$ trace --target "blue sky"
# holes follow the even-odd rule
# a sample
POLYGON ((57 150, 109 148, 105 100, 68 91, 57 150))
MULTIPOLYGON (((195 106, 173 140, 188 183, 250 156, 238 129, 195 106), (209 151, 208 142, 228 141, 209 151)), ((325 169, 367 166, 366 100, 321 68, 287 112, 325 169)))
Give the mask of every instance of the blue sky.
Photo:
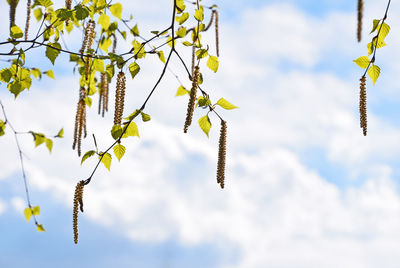
MULTIPOLYGON (((394 2, 387 23, 392 27, 387 40, 388 46, 378 51, 376 62, 383 70, 375 86, 367 82, 368 93, 369 135, 363 138, 358 120, 358 98, 359 78, 362 72, 351 60, 366 54, 369 28, 373 19, 383 15, 386 3, 377 0, 366 3, 363 37, 361 44, 356 43, 356 1, 216 1, 220 8, 221 47, 220 68, 216 75, 204 68, 204 85, 213 100, 223 97, 240 107, 239 111, 221 111, 228 124, 228 156, 226 189, 220 190, 215 182, 216 159, 219 125, 216 118, 211 117, 213 127, 208 140, 195 124, 188 135, 181 134, 187 98, 173 98, 179 84, 169 72, 145 111, 153 116, 149 124, 138 123, 141 137, 126 141, 127 154, 120 163, 113 161, 111 173, 101 168, 91 184, 84 189, 85 212, 79 217, 80 243, 74 246, 72 234, 72 201, 74 186, 79 179, 86 178, 95 162, 90 160, 81 167, 75 153, 70 148, 79 77, 71 75, 72 64, 55 67, 56 81, 45 78, 15 100, 6 90, 0 90, 0 96, 16 128, 54 133, 62 126, 65 130, 65 139, 55 142, 51 156, 44 147, 34 148, 30 137, 20 137, 26 156, 26 166, 33 205, 39 204, 42 210, 39 220, 46 228, 46 233, 37 233, 32 223, 26 223, 22 213, 25 205, 23 186, 13 137, 8 133, 1 138, 0 173, 0 267, 72 267, 214 267, 218 268, 247 267, 368 267, 399 267, 397 248, 400 232, 399 157, 400 153, 399 96, 400 83, 396 76, 399 71, 400 20, 394 16, 400 9, 394 2)), ((169 1, 149 1, 128 1, 126 9, 132 10, 143 34, 169 23, 169 1)), ((163 65, 156 59, 143 63, 139 79, 128 82, 126 114, 140 105, 154 81, 154 70, 159 71, 163 65)), ((101 149, 112 141, 107 131, 112 121, 112 112, 101 120, 92 108, 89 112, 89 133, 95 132, 101 149)), ((31 63, 39 65, 43 70, 53 68, 41 52, 33 53, 31 63)), ((172 60, 171 67, 189 87, 178 61, 172 60)), ((71 47, 79 47, 79 38, 69 37, 67 41, 71 47)), ((91 139, 86 139, 83 151, 91 149, 91 139)), ((3 1, 0 5, 4 17, 8 16, 3 1)), ((190 60, 190 52, 182 49, 184 58, 190 60)), ((199 109, 194 115, 198 119, 205 112, 199 109)), ((212 47, 214 40, 212 34, 208 38, 212 47)), ((2 32, 8 32, 5 23, 2 32)), ((121 45, 122 52, 128 45, 121 45)))

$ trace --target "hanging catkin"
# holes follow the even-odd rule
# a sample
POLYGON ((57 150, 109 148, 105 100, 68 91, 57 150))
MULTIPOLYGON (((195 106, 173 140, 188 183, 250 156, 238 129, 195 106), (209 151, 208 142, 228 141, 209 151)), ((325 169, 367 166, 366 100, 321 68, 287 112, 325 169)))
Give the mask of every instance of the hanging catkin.
POLYGON ((221 125, 219 143, 218 159, 217 168, 217 183, 219 183, 222 189, 223 187, 224 189, 225 179, 225 174, 226 154, 226 136, 227 128, 226 121, 222 120, 221 121, 221 125))
POLYGON ((11 28, 11 27, 15 25, 15 18, 16 12, 16 8, 18 4, 19 0, 11 0, 9 1, 10 9, 10 13, 9 11, 10 19, 10 30, 11 28))
POLYGON ((184 133, 187 133, 188 128, 191 124, 194 110, 196 98, 197 91, 199 79, 200 79, 200 71, 199 66, 196 66, 194 72, 194 74, 192 78, 192 86, 190 94, 190 98, 188 104, 187 111, 184 128, 184 133))
POLYGON ((83 195, 84 185, 84 181, 79 181, 76 186, 74 195, 73 206, 73 225, 74 243, 77 244, 78 242, 78 215, 79 211, 78 210, 78 205, 82 213, 83 211, 83 195))
POLYGON ((84 87, 80 87, 80 95, 77 107, 76 117, 75 120, 74 136, 73 147, 71 148, 75 149, 77 147, 79 157, 81 154, 81 143, 82 135, 84 132, 84 137, 86 137, 86 105, 84 100, 86 96, 86 91, 84 87))
POLYGON ((112 49, 112 53, 114 53, 115 55, 117 44, 117 39, 115 35, 113 33, 113 40, 112 49))
POLYGON ((72 0, 66 0, 65 3, 66 9, 71 9, 71 6, 72 0))
POLYGON ((94 30, 95 26, 95 22, 93 20, 89 20, 86 27, 84 37, 82 44, 82 46, 79 52, 82 54, 87 50, 90 49, 91 45, 92 45, 95 33, 94 30))
POLYGON ((367 102, 366 83, 366 78, 364 75, 360 80, 360 102, 359 106, 360 112, 360 126, 363 130, 363 135, 366 136, 367 134, 367 102))
POLYGON ((99 91, 99 99, 98 114, 102 114, 102 117, 104 117, 105 112, 108 111, 108 88, 109 86, 106 73, 102 73, 101 76, 99 91))
POLYGON ((204 29, 204 31, 209 31, 207 30, 211 27, 214 20, 214 13, 217 11, 213 10, 211 14, 211 16, 210 20, 208 24, 204 29))
POLYGON ((121 123, 123 113, 124 105, 125 92, 126 82, 126 78, 124 72, 122 72, 122 71, 118 73, 116 85, 115 103, 114 120, 114 125, 120 125, 121 123))
POLYGON ((218 11, 215 10, 215 24, 216 40, 216 53, 219 58, 219 18, 218 11))
POLYGON ((25 29, 25 40, 29 39, 28 38, 29 29, 30 23, 31 7, 31 0, 27 0, 27 13, 25 29))
POLYGON ((358 12, 357 17, 357 36, 358 42, 360 42, 362 38, 362 23, 363 17, 364 5, 364 1, 362 0, 358 0, 358 4, 357 8, 358 12))
POLYGON ((191 73, 192 81, 193 79, 195 64, 195 55, 196 57, 195 52, 195 47, 193 44, 192 49, 192 60, 191 73))

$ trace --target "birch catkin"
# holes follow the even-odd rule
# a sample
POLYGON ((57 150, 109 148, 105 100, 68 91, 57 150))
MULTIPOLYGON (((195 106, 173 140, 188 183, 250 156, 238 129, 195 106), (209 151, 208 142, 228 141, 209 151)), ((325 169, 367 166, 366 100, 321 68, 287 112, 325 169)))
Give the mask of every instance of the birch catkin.
POLYGON ((363 135, 366 136, 367 134, 367 103, 366 84, 366 78, 364 75, 360 80, 360 102, 359 106, 360 112, 360 126, 363 130, 363 135))
POLYGON ((105 113, 107 110, 108 112, 108 104, 109 86, 106 73, 102 73, 101 76, 100 86, 99 95, 99 99, 98 114, 101 114, 103 118, 105 113))
POLYGON ((18 4, 19 0, 11 0, 9 1, 10 9, 9 13, 10 17, 10 30, 11 28, 11 27, 15 25, 15 18, 16 12, 16 8, 18 4))
POLYGON ((66 0, 65 3, 66 9, 71 9, 71 6, 72 0, 66 0))
POLYGON ((196 96, 197 92, 198 84, 200 77, 200 71, 199 66, 196 66, 194 69, 194 74, 192 78, 192 86, 190 94, 190 98, 188 104, 187 111, 184 128, 184 133, 187 133, 188 128, 191 124, 194 110, 196 100, 196 96))
POLYGON ((31 0, 27 0, 27 13, 25 29, 25 40, 29 39, 28 38, 28 36, 30 24, 31 7, 31 0))
POLYGON ((119 125, 121 124, 124 107, 125 88, 126 86, 126 78, 124 72, 120 71, 122 72, 118 72, 116 89, 115 100, 114 123, 114 125, 119 125))
POLYGON ((82 155, 81 154, 81 143, 82 135, 83 133, 85 138, 86 136, 86 105, 84 100, 86 96, 86 91, 84 87, 80 87, 80 95, 77 107, 77 110, 75 120, 74 136, 73 147, 71 148, 75 149, 77 146, 78 156, 82 155))
POLYGON ((227 128, 226 121, 222 120, 221 121, 221 125, 219 143, 218 159, 217 168, 217 184, 218 182, 223 190, 225 183, 225 175, 226 155, 226 136, 227 128))
POLYGON ((362 38, 362 23, 363 17, 364 5, 364 1, 362 0, 358 0, 357 13, 357 38, 358 42, 360 42, 362 38))
POLYGON ((215 10, 215 24, 216 40, 216 53, 219 58, 219 18, 218 11, 215 10))
POLYGON ((78 242, 78 215, 79 211, 78 210, 78 205, 82 213, 83 211, 83 195, 84 185, 84 181, 79 181, 76 186, 74 195, 73 206, 73 225, 74 243, 77 244, 78 242))

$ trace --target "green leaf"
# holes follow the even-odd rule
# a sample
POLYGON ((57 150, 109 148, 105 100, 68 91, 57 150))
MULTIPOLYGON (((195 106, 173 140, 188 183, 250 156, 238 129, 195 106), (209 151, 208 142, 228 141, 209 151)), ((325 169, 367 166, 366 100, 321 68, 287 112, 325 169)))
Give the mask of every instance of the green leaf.
POLYGON ((186 7, 183 0, 176 0, 176 6, 177 12, 178 14, 184 11, 186 7))
POLYGON ((126 127, 126 130, 122 137, 122 138, 126 138, 130 136, 135 136, 140 137, 139 134, 138 128, 135 122, 131 122, 129 125, 124 127, 124 130, 126 127))
POLYGON ((98 25, 99 23, 102 27, 102 28, 106 30, 109 27, 110 23, 110 17, 105 14, 104 14, 100 15, 100 16, 98 20, 98 25))
POLYGON ((377 28, 380 22, 380 20, 374 19, 373 21, 373 25, 372 29, 370 33, 373 33, 377 28))
POLYGON ((83 155, 81 162, 81 166, 83 162, 87 159, 95 154, 95 151, 93 150, 91 150, 87 152, 83 155))
POLYGON ((163 51, 158 51, 157 53, 159 57, 159 58, 165 65, 165 57, 163 51))
POLYGON ((207 136, 208 138, 209 136, 209 132, 211 128, 211 122, 208 116, 208 115, 201 117, 198 121, 200 127, 207 136))
POLYGON ((204 18, 204 10, 202 6, 200 6, 200 9, 195 10, 195 12, 194 16, 197 21, 202 22, 204 18))
POLYGON ((35 147, 36 147, 40 145, 46 141, 46 139, 45 135, 44 135, 40 133, 36 133, 32 132, 33 138, 34 136, 35 147))
POLYGON ((89 97, 85 97, 84 100, 85 104, 89 107, 91 107, 92 103, 92 99, 89 97))
POLYGON ((42 224, 37 224, 37 231, 40 232, 45 232, 45 230, 42 224))
POLYGON ((197 101, 197 105, 200 107, 205 107, 211 104, 211 103, 210 99, 206 97, 200 96, 197 101))
POLYGON ((380 74, 380 67, 376 65, 372 65, 368 70, 368 74, 371 79, 373 83, 373 85, 374 85, 380 74))
POLYGON ((103 153, 99 155, 99 159, 101 159, 101 161, 108 170, 110 171, 111 162, 112 158, 110 154, 108 153, 103 153))
POLYGON ((208 51, 205 49, 200 49, 196 51, 196 55, 198 60, 200 60, 202 58, 206 57, 208 55, 208 51))
POLYGON ((108 49, 111 45, 112 44, 112 40, 108 38, 104 39, 102 39, 100 43, 99 48, 105 52, 106 53, 108 53, 108 49))
POLYGON ((42 17, 43 17, 43 13, 41 8, 38 8, 34 10, 34 15, 36 19, 38 22, 41 21, 42 17))
POLYGON ((131 29, 131 33, 135 36, 139 36, 140 34, 139 35, 139 30, 137 24, 131 29))
POLYGON ((83 20, 87 17, 89 16, 89 11, 87 7, 85 6, 83 6, 80 4, 75 7, 76 13, 75 17, 79 20, 83 20))
POLYGON ((388 24, 384 23, 382 23, 380 27, 381 27, 380 30, 379 37, 378 39, 382 41, 383 41, 388 34, 390 30, 390 28, 388 24))
POLYGON ((207 63, 207 67, 208 67, 213 71, 216 73, 218 69, 219 65, 219 62, 217 57, 215 56, 210 56, 208 59, 207 63))
POLYGON ((189 13, 185 12, 180 16, 176 16, 175 20, 181 25, 182 24, 189 18, 189 13))
POLYGON ((45 8, 52 6, 50 5, 54 5, 53 4, 51 0, 35 0, 34 5, 33 4, 32 8, 36 6, 42 6, 47 7, 45 8))
POLYGON ((122 133, 122 129, 120 125, 114 125, 112 128, 111 133, 112 137, 116 140, 120 137, 122 133))
POLYGON ((24 211, 24 215, 27 222, 29 222, 30 219, 32 215, 32 210, 29 206, 28 208, 25 208, 24 211))
POLYGON ((132 62, 129 66, 129 70, 131 74, 132 78, 133 80, 137 74, 138 74, 140 70, 140 66, 135 62, 132 62))
POLYGON ((189 94, 189 92, 185 87, 181 86, 177 89, 176 95, 174 96, 182 96, 186 94, 189 94))
POLYGON ((217 102, 216 104, 227 110, 229 110, 234 109, 239 107, 233 105, 223 98, 220 98, 217 102))
POLYGON ((122 5, 119 3, 115 3, 117 4, 111 5, 109 9, 112 14, 113 15, 118 18, 121 19, 122 9, 122 5))
POLYGON ((118 160, 119 162, 121 158, 122 158, 125 153, 126 149, 125 148, 122 144, 116 144, 113 148, 114 153, 118 160))
POLYGON ((149 115, 145 113, 141 112, 141 114, 143 122, 146 122, 151 120, 151 119, 150 115, 149 115))
POLYGON ((21 29, 17 26, 15 25, 11 27, 10 31, 10 35, 13 39, 17 39, 23 37, 23 33, 21 29))
POLYGON ((178 31, 176 33, 177 36, 181 38, 185 37, 187 33, 186 27, 179 27, 178 31))
POLYGON ((56 48, 61 49, 61 45, 60 44, 56 42, 57 43, 50 43, 48 44, 52 47, 47 46, 46 49, 46 56, 52 63, 54 65, 55 60, 58 56, 60 53, 60 51, 56 49, 53 49, 56 48), (52 48, 53 46, 54 48, 52 48))
POLYGON ((104 72, 104 61, 100 59, 95 59, 93 62, 93 66, 96 71, 100 72, 104 72))
POLYGON ((2 120, 0 120, 0 136, 3 136, 5 133, 5 129, 6 125, 4 121, 2 120))
POLYGON ((11 71, 7 68, 5 68, 0 71, 0 80, 6 83, 7 83, 11 80, 12 76, 12 75, 11 71))
POLYGON ((33 215, 38 216, 40 213, 40 206, 37 206, 33 207, 32 212, 33 210, 33 215))
POLYGON ((56 136, 58 138, 63 138, 64 131, 63 128, 61 128, 56 136))
POLYGON ((53 145, 53 141, 52 140, 47 138, 45 142, 46 142, 46 146, 48 149, 50 153, 52 150, 53 145))
POLYGON ((366 68, 367 68, 370 62, 369 58, 366 56, 362 56, 357 59, 352 61, 354 62, 360 67, 365 69, 366 68))
POLYGON ((51 70, 49 70, 44 73, 50 78, 55 79, 54 72, 51 70))

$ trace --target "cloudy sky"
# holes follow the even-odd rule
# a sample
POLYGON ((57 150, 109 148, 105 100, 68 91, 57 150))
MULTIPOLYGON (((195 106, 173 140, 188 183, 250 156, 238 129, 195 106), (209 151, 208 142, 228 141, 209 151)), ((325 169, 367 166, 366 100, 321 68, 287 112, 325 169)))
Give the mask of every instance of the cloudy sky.
MULTIPOLYGON (((65 63, 69 56, 60 56, 56 61, 55 80, 46 78, 34 83, 30 91, 22 93, 16 100, 1 84, 0 97, 15 128, 21 131, 34 130, 54 135, 63 126, 66 138, 56 141, 51 155, 44 146, 34 148, 31 136, 20 136, 33 205, 40 205, 42 212, 38 219, 46 228, 46 233, 37 233, 32 223, 26 223, 23 214, 25 198, 16 145, 10 132, 0 138, 0 253, 0 267, 112 267, 205 267, 209 268, 314 267, 399 267, 398 249, 400 237, 400 197, 398 188, 400 172, 400 100, 398 74, 400 70, 400 23, 398 2, 392 3, 387 22, 392 28, 386 40, 387 46, 378 51, 376 61, 383 71, 375 86, 367 81, 369 130, 367 138, 362 135, 358 119, 359 78, 363 72, 351 60, 367 54, 366 45, 372 37, 368 35, 373 20, 383 17, 386 6, 384 1, 366 0, 363 40, 359 45, 356 41, 356 1, 281 0, 225 1, 215 0, 220 7, 221 58, 217 75, 203 67, 204 86, 214 102, 223 96, 241 109, 220 112, 228 123, 226 189, 220 190, 215 180, 219 126, 218 118, 210 117, 213 124, 209 140, 194 123, 188 134, 182 134, 187 98, 174 96, 179 83, 170 71, 145 109, 153 118, 149 123, 138 122, 141 138, 131 138, 125 142, 128 151, 121 162, 113 161, 110 173, 102 166, 84 193, 85 213, 79 216, 80 243, 74 246, 72 234, 72 203, 74 187, 78 180, 87 178, 96 163, 90 160, 82 166, 75 152, 71 150, 74 117, 79 87, 78 76, 72 74, 73 64, 65 63)), ((132 13, 143 36, 152 36, 149 32, 169 25, 171 1, 148 0, 144 1, 121 1, 126 6, 124 16, 132 13)), ((143 63, 141 72, 134 81, 128 81, 126 114, 139 108, 163 67, 155 57, 143 63)), ((112 141, 109 131, 112 125, 112 113, 101 119, 93 107, 88 113, 88 134, 95 133, 101 149, 108 147, 112 141)), ((31 54, 29 63, 46 70, 54 67, 44 57, 44 49, 31 54)), ((177 60, 173 58, 170 68, 188 88, 190 84, 177 60)), ((66 41, 71 48, 79 47, 80 38, 66 37, 66 41)), ((20 1, 18 24, 23 25, 24 1, 20 1)), ((0 4, 2 18, 8 17, 7 6, 3 0, 0 4)), ((3 19, 1 38, 6 38, 8 20, 3 19)), ((85 139, 83 152, 93 148, 92 139, 85 139)), ((206 113, 201 108, 195 111, 195 121, 206 113)), ((181 47, 185 59, 190 62, 190 52, 181 47)), ((210 33, 207 39, 213 48, 214 36, 210 33)), ((124 51, 130 47, 121 44, 117 50, 124 51)), ((3 69, 8 63, 0 62, 3 69)))

